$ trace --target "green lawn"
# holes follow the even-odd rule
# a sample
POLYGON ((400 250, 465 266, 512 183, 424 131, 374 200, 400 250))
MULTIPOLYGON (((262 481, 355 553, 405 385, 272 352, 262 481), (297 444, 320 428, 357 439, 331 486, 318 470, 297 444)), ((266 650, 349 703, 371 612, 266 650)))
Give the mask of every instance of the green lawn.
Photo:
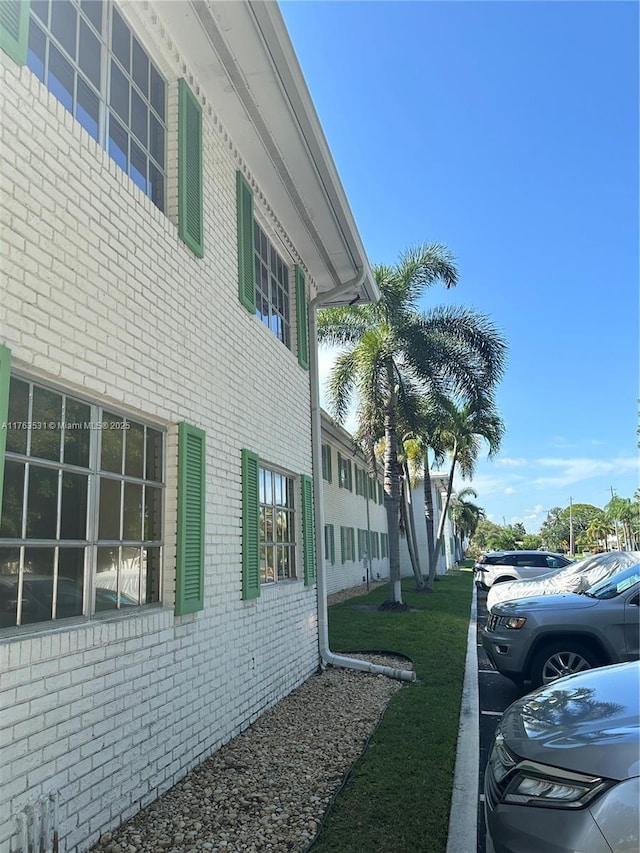
POLYGON ((367 594, 328 608, 330 641, 332 651, 383 650, 400 652, 413 660, 418 680, 395 694, 365 753, 355 764, 347 783, 328 812, 320 837, 311 850, 318 853, 444 853, 446 846, 473 578, 468 573, 441 577, 432 595, 416 594, 412 579, 403 580, 403 597, 412 610, 403 613, 353 608, 379 604, 388 598, 388 585, 367 594))

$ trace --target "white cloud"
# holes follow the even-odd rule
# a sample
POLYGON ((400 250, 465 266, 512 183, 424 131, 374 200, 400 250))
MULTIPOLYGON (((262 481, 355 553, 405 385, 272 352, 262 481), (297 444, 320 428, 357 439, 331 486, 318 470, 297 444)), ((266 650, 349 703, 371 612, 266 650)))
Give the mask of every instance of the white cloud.
POLYGON ((517 493, 517 490, 511 486, 507 486, 504 490, 504 494, 508 495, 517 493))
POLYGON ((529 464, 527 459, 523 458, 498 458, 495 463, 500 466, 512 468, 521 467, 525 466, 529 464))
POLYGON ((558 473, 551 475, 538 477, 532 480, 532 485, 540 488, 555 487, 564 487, 585 481, 600 476, 615 476, 640 470, 640 460, 636 457, 620 457, 610 460, 586 458, 565 459, 543 458, 536 460, 535 464, 540 467, 550 469, 558 473))

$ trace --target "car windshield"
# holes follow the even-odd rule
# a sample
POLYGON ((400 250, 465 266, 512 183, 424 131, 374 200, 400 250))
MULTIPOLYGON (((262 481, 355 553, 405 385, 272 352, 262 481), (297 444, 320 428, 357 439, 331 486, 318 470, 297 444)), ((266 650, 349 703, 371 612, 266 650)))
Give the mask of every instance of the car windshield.
POLYGON ((607 599, 615 597, 621 594, 632 586, 640 581, 640 563, 637 563, 619 572, 608 578, 601 580, 588 588, 585 594, 598 599, 607 599))

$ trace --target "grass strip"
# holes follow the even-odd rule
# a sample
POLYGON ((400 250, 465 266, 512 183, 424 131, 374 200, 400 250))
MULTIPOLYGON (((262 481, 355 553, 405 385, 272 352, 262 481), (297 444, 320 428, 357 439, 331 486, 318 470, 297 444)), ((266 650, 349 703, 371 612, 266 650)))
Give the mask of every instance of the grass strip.
POLYGON ((382 612, 375 608, 389 597, 389 586, 380 587, 366 595, 329 607, 329 634, 333 651, 382 650, 397 651, 412 658, 418 679, 394 695, 365 752, 353 767, 349 778, 328 812, 318 839, 311 849, 315 853, 442 853, 446 850, 473 578, 466 573, 441 577, 433 594, 416 594, 412 579, 403 580, 403 598, 410 608, 409 612, 382 612))

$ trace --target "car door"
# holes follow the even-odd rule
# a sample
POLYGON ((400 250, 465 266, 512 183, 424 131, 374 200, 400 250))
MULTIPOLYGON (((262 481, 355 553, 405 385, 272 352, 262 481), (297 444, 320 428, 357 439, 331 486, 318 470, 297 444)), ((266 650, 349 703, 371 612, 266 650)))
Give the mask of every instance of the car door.
POLYGON ((625 659, 630 660, 636 659, 640 657, 640 591, 637 586, 630 594, 625 603, 624 630, 626 650, 626 655, 625 659))

